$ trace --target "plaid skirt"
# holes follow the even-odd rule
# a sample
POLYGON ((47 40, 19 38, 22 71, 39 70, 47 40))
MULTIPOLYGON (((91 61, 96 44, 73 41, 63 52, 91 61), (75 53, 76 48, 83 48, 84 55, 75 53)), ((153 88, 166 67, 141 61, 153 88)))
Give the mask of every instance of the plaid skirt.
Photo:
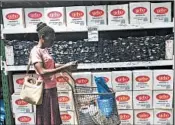
POLYGON ((43 101, 41 105, 37 105, 36 108, 36 125, 61 125, 62 123, 62 121, 60 115, 59 106, 57 98, 57 88, 52 88, 50 89, 44 89, 43 96, 43 101))

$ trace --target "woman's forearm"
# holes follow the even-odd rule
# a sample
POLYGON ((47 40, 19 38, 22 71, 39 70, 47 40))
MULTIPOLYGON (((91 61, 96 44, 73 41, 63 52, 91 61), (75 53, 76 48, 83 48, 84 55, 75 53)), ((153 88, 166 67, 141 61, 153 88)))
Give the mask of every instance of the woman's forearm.
POLYGON ((69 67, 67 66, 63 66, 65 65, 58 67, 59 68, 51 69, 43 69, 42 73, 40 74, 43 76, 51 76, 59 72, 60 72, 65 69, 69 67))
POLYGON ((55 64, 55 68, 58 68, 64 65, 65 64, 55 64))

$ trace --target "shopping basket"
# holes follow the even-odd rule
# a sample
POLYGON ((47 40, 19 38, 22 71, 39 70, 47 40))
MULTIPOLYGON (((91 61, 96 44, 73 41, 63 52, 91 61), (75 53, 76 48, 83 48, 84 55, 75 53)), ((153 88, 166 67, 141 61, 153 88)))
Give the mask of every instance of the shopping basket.
MULTIPOLYGON (((73 94, 74 106, 77 118, 78 125, 119 125, 120 123, 119 117, 116 104, 115 98, 115 94, 114 92, 108 93, 98 93, 97 88, 98 87, 93 87, 77 86, 74 84, 74 86, 71 84, 63 77, 65 81, 67 81, 67 82, 71 88, 73 94), (101 95, 111 95, 110 101, 108 100, 103 100, 99 99, 100 94, 101 95)), ((72 79, 74 83, 75 83, 75 81, 74 79, 69 72, 66 71, 65 73, 67 73, 72 79)))

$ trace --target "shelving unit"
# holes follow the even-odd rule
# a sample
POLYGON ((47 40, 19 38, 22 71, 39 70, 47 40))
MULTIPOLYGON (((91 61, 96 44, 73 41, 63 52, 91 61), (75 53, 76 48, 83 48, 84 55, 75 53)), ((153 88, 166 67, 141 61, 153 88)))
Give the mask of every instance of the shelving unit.
MULTIPOLYGON (((128 68, 147 67, 164 67, 169 66, 173 67, 173 71, 174 69, 174 63, 175 63, 174 59, 172 60, 167 60, 147 61, 143 61, 127 62, 123 62, 103 63, 81 63, 78 65, 78 69, 80 70, 95 69, 107 69, 124 68, 128 68)), ((11 73, 22 72, 26 71, 27 67, 26 65, 12 66, 4 66, 4 64, 1 68, 2 79, 3 87, 3 93, 5 101, 6 117, 6 124, 9 125, 13 125, 14 120, 13 120, 11 112, 10 98, 8 78, 8 73, 11 74, 11 73), (7 71, 7 75, 6 73, 7 71)), ((115 25, 108 26, 110 25, 102 26, 96 26, 98 27, 98 31, 102 32, 105 31, 121 31, 126 30, 124 31, 131 30, 138 30, 157 29, 166 29, 168 28, 173 29, 174 27, 174 20, 173 22, 161 23, 155 23, 157 24, 152 23, 139 25, 134 25, 130 24, 121 26, 113 26, 115 25)), ((2 29, 2 30, 1 34, 2 38, 6 38, 6 35, 19 34, 30 34, 35 33, 36 35, 36 29, 30 28, 21 28, 19 29, 2 29)), ((82 28, 76 27, 63 27, 57 28, 53 27, 56 33, 71 33, 82 32, 86 32, 88 31, 88 27, 80 27, 82 28)), ((1 48, 2 60, 0 60, 0 62, 2 61, 6 61, 5 55, 4 42, 5 41, 1 41, 1 48)), ((30 69, 32 71, 34 71, 34 67, 32 65, 30 69)), ((174 116, 174 125, 175 123, 175 114, 174 116)), ((175 103, 174 102, 174 107, 175 107, 175 103)), ((174 43, 174 47, 175 49, 175 45, 174 43)), ((174 89, 175 91, 175 87, 174 85, 174 89)), ((175 94, 174 92, 174 96, 175 98, 175 94)), ((175 111, 175 109, 174 108, 174 113, 175 111)))
MULTIPOLYGON (((173 66, 174 60, 160 60, 158 61, 142 61, 138 62, 140 61, 136 62, 124 62, 108 63, 94 63, 80 64, 82 63, 78 64, 77 70, 78 69, 98 69, 105 68, 103 69, 108 68, 119 68, 134 67, 144 67, 159 66, 173 66)), ((27 66, 23 65, 19 66, 7 66, 7 71, 14 71, 12 72, 19 71, 25 71, 27 68, 27 66)), ((32 65, 30 69, 31 71, 34 70, 34 68, 32 65)))
MULTIPOLYGON (((174 26, 174 22, 169 22, 165 23, 159 23, 155 24, 153 23, 138 25, 134 25, 130 24, 121 26, 110 25, 102 26, 96 26, 98 27, 98 31, 107 31, 124 30, 135 30, 152 29, 156 29, 169 28, 173 28, 174 26)), ((2 29, 2 33, 5 34, 19 34, 32 33, 36 33, 36 29, 28 28, 21 28, 19 29, 2 29)), ((63 27, 57 28, 53 27, 56 33, 65 32, 86 32, 88 31, 88 27, 63 27)))

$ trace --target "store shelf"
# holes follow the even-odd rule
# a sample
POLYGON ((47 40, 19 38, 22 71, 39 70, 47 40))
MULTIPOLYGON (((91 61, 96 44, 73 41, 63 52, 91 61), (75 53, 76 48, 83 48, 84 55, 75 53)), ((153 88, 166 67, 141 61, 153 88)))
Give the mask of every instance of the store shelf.
MULTIPOLYGON (((127 67, 142 67, 157 66, 172 66, 173 64, 173 60, 161 60, 159 61, 152 61, 136 62, 124 62, 108 63, 94 63, 84 64, 80 64, 78 65, 78 69, 90 69, 105 68, 119 68, 124 67, 122 68, 127 67)), ((22 66, 7 66, 7 71, 25 71, 27 68, 28 67, 24 65, 22 66)), ((35 67, 31 66, 30 70, 34 70, 34 68, 35 67)))
MULTIPOLYGON (((130 24, 121 26, 111 25, 98 26, 98 30, 101 31, 106 31, 123 30, 133 30, 146 29, 150 29, 167 28, 173 28, 174 26, 174 22, 170 22, 168 23, 155 23, 157 24, 152 23, 146 24, 136 25, 130 24)), ((4 29, 2 30, 2 34, 15 34, 32 33, 36 33, 36 29, 34 28, 21 28, 15 29, 17 28, 13 29, 11 28, 9 29, 4 29)), ((87 32, 87 27, 56 27, 58 28, 53 27, 56 33, 57 32, 87 32)))

